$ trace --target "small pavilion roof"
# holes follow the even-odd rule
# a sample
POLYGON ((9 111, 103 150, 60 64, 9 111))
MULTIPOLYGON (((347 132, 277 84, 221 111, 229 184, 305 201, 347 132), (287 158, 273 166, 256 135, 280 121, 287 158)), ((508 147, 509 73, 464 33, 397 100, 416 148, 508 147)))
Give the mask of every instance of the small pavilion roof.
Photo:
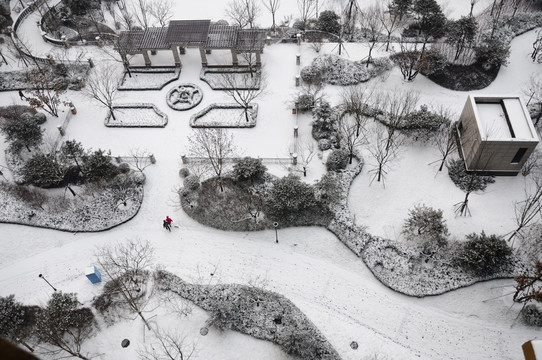
POLYGON ((239 31, 237 37, 236 49, 241 52, 262 52, 265 45, 266 36, 264 30, 260 29, 243 29, 239 31))
POLYGON ((144 36, 145 31, 136 31, 132 30, 130 31, 122 31, 120 32, 117 46, 117 50, 122 53, 130 53, 139 52, 141 48, 140 46, 144 36))
POLYGON ((165 40, 169 44, 185 44, 192 45, 203 44, 207 41, 208 31, 209 33, 210 20, 172 20, 169 24, 165 40))
POLYGON ((168 27, 149 27, 145 32, 142 40, 140 46, 141 49, 158 49, 156 50, 165 49, 169 49, 170 45, 166 41, 166 36, 168 31, 168 27))
POLYGON ((239 28, 235 26, 223 25, 218 25, 214 24, 210 25, 207 40, 204 45, 204 48, 211 49, 228 49, 235 48, 237 41, 237 36, 239 28))

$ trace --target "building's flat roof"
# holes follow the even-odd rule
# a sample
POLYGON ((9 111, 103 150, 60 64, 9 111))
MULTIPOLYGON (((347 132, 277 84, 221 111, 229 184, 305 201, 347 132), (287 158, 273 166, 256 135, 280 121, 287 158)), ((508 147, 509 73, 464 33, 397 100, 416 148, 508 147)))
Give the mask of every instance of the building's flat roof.
POLYGON ((538 140, 537 135, 533 133, 533 129, 530 117, 526 111, 524 106, 518 97, 477 96, 475 96, 474 100, 480 127, 480 133, 483 139, 492 140, 520 139, 525 140, 538 140))

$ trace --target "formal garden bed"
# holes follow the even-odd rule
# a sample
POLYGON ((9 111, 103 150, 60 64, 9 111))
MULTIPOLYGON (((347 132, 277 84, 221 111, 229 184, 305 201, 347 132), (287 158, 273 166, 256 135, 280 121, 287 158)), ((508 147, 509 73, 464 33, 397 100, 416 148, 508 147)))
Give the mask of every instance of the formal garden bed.
POLYGON ((232 128, 250 128, 256 126, 258 110, 258 105, 254 103, 250 104, 246 115, 244 108, 236 104, 212 104, 199 112, 191 116, 190 121, 190 126, 196 128, 207 128, 211 127, 232 128))
POLYGON ((159 110, 154 104, 138 103, 132 104, 117 104, 113 105, 113 109, 115 117, 114 120, 110 112, 104 122, 106 126, 111 127, 164 127, 167 125, 168 119, 167 115, 159 110))
POLYGON ((163 87, 179 78, 181 71, 180 67, 170 67, 166 68, 130 69, 129 73, 125 71, 122 81, 118 88, 120 91, 135 90, 161 90, 163 87))
POLYGON ((158 289, 164 292, 171 292, 191 301, 196 305, 211 313, 206 325, 224 329, 235 330, 259 339, 270 341, 282 347, 285 352, 296 357, 309 360, 318 359, 341 359, 336 351, 312 322, 290 301, 280 294, 253 287, 234 284, 200 285, 187 283, 177 276, 165 271, 157 271, 154 276, 158 289))
POLYGON ((247 90, 245 89, 256 90, 260 88, 261 76, 261 72, 260 68, 251 70, 246 67, 226 67, 222 68, 218 67, 203 67, 200 73, 200 79, 205 82, 214 90, 247 90))

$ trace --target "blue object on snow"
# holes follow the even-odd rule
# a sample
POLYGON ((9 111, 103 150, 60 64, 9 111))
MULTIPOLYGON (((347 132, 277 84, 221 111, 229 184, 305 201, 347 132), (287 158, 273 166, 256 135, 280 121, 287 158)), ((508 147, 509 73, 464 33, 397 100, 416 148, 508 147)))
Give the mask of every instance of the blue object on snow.
POLYGON ((91 266, 91 267, 86 268, 86 277, 94 284, 102 281, 102 278, 100 273, 98 270, 95 266, 91 266))

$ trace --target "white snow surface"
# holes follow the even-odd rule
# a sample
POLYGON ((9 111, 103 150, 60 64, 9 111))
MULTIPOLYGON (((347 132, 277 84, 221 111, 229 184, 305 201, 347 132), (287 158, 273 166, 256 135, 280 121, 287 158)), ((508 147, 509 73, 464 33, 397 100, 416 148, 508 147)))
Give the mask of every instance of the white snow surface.
MULTIPOLYGON (((77 106, 78 113, 70 122, 65 138, 81 141, 85 147, 111 149, 114 155, 126 155, 134 148, 146 149, 156 155, 157 163, 146 169, 145 199, 137 216, 125 224, 102 233, 69 233, 10 224, 0 224, 0 242, 4 255, 0 267, 0 297, 12 294, 25 304, 45 304, 53 290, 37 275, 41 273, 56 287, 65 292, 77 292, 80 301, 87 307, 104 284, 92 285, 84 275, 86 267, 94 265, 94 251, 101 246, 136 238, 148 239, 155 248, 157 264, 189 281, 205 281, 216 264, 221 282, 247 284, 255 279, 264 279, 268 289, 284 295, 300 308, 321 331, 344 359, 360 359, 377 354, 395 359, 522 359, 521 344, 528 340, 541 338, 540 332, 515 320, 520 306, 512 306, 511 296, 513 280, 496 280, 478 284, 443 295, 419 299, 395 293, 377 281, 365 265, 327 230, 315 227, 279 229, 279 244, 274 243, 275 231, 245 232, 225 232, 204 227, 186 216, 177 204, 175 189, 179 187, 180 154, 188 152, 189 116, 211 104, 229 102, 228 98, 199 80, 200 62, 197 49, 190 49, 182 56, 183 68, 178 82, 198 83, 205 95, 202 104, 182 114, 171 109, 164 103, 168 87, 158 91, 125 92, 119 103, 152 102, 169 117, 166 128, 105 128, 106 110, 77 92, 70 91, 64 96, 77 106), (175 226, 170 234, 160 224, 166 215, 172 216, 175 226), (349 347, 352 340, 361 344, 357 351, 349 347)), ((432 147, 407 146, 388 174, 386 185, 370 183, 370 160, 354 182, 349 195, 349 204, 359 224, 368 226, 370 233, 400 240, 401 225, 411 207, 420 203, 442 209, 452 236, 460 239, 470 232, 506 233, 515 227, 512 203, 523 198, 522 176, 499 178, 482 194, 473 194, 470 203, 473 217, 454 218, 452 205, 462 200, 463 193, 452 184, 445 172, 437 174, 435 165, 427 165, 439 157, 432 147)), ((310 115, 291 115, 291 98, 296 91, 294 80, 300 68, 295 65, 295 53, 302 53, 302 66, 309 64, 316 54, 304 43, 300 49, 295 45, 272 45, 266 48, 262 59, 264 71, 269 74, 270 82, 267 93, 256 101, 259 105, 258 124, 254 129, 232 129, 236 143, 247 156, 286 157, 293 146, 293 126, 298 125, 301 138, 310 138, 310 115)), ((181 328, 188 338, 197 340, 197 359, 289 359, 277 346, 231 331, 219 332, 213 329, 203 338, 198 332, 208 315, 197 309, 186 319, 175 318, 162 306, 146 315, 162 326, 181 328)), ((136 349, 149 339, 137 317, 108 327, 102 323, 100 333, 83 345, 83 352, 93 355, 95 359, 136 359, 136 349), (128 349, 120 348, 120 341, 128 337, 132 343, 128 349)), ((542 70, 529 59, 530 46, 537 35, 532 31, 513 39, 509 66, 502 67, 495 82, 477 93, 518 93, 533 72, 542 70)), ((373 80, 383 91, 398 88, 421 92, 421 103, 448 106, 459 114, 468 93, 443 89, 420 75, 413 83, 404 83, 398 70, 394 67, 385 81, 373 80)), ((224 18, 224 1, 209 0, 203 5, 199 2, 176 2, 176 19, 224 18)), ((20 27, 38 53, 47 54, 53 47, 42 42, 36 27, 37 14, 32 14, 20 27)), ((346 44, 348 58, 360 59, 367 55, 367 48, 358 44, 346 44)), ((470 1, 448 2, 453 15, 469 13, 470 1)), ((324 168, 315 158, 305 180, 312 182, 320 177, 324 168)), ((17 92, 0 93, 0 105, 21 104, 17 92)), ((295 1, 283 1, 278 17, 297 12, 295 1)), ((324 90, 330 102, 337 102, 340 87, 328 86, 324 90)), ((171 52, 159 52, 152 61, 171 63, 171 52)), ((49 118, 45 126, 51 135, 55 135, 56 119, 49 118)), ((5 166, 5 141, 0 141, 0 164, 5 166)), ((285 169, 278 167, 269 169, 277 175, 285 175, 285 169)), ((326 44, 321 53, 330 53, 335 44, 326 44)), ((93 58, 100 55, 94 47, 86 47, 93 58)), ((481 0, 477 6, 480 10, 490 0, 481 0)), ((375 56, 386 56, 377 50, 375 56)))

